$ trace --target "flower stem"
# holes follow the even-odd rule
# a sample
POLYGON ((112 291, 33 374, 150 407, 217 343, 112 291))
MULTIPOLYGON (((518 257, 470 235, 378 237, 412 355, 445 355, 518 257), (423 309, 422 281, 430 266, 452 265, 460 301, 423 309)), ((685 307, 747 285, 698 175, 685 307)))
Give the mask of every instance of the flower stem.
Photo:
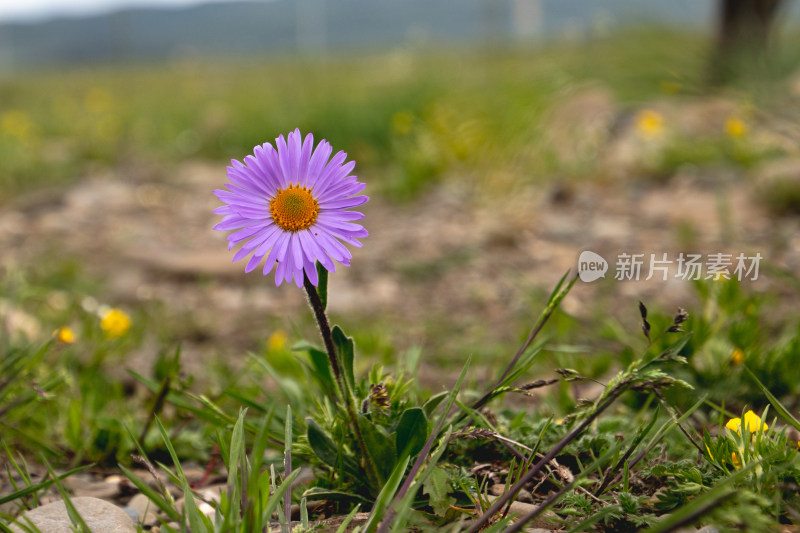
POLYGON ((314 285, 310 281, 308 277, 304 274, 304 287, 319 327, 331 366, 339 391, 350 421, 351 429, 356 438, 357 445, 366 465, 367 474, 375 487, 380 488, 381 482, 377 467, 372 460, 364 440, 358 421, 357 415, 354 406, 355 398, 346 381, 341 374, 338 358, 335 349, 331 329, 325 312, 325 308, 314 285))
POLYGON ((317 292, 316 288, 310 281, 308 277, 304 274, 304 285, 308 298, 310 304, 315 315, 325 346, 332 369, 337 383, 340 383, 340 373, 338 360, 335 350, 330 326, 325 313, 325 309, 317 292))

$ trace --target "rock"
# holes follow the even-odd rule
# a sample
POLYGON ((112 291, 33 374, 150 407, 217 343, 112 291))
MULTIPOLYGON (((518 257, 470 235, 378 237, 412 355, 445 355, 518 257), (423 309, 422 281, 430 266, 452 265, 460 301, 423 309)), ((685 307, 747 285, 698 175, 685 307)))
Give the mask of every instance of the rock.
POLYGON ((137 510, 130 507, 125 507, 121 509, 130 517, 132 521, 137 522, 138 522, 140 514, 137 510))
MULTIPOLYGON (((217 485, 212 485, 196 491, 197 497, 194 498, 199 511, 205 515, 213 519, 215 512, 215 505, 220 503, 221 493, 227 490, 226 484, 219 484, 217 485)), ((175 502, 175 509, 182 512, 185 499, 181 498, 175 502)))
MULTIPOLYGON (((132 520, 122 509, 108 502, 92 497, 77 497, 70 500, 81 517, 86 523, 92 533, 136 533, 136 528, 132 520)), ((24 513, 16 519, 15 523, 28 525, 29 521, 40 531, 50 533, 71 533, 73 528, 63 501, 59 501, 39 507, 24 513)), ((12 522, 10 529, 16 533, 21 533, 25 530, 12 522)))
MULTIPOLYGON (((529 523, 529 528, 541 528, 549 531, 550 529, 559 527, 557 516, 551 511, 545 511, 529 523)), ((516 515, 522 517, 534 511, 539 506, 519 501, 513 501, 510 506, 509 515, 516 515)), ((488 496, 489 501, 492 502, 498 498, 495 496, 488 496)))
POLYGON ((134 513, 133 520, 144 525, 154 525, 158 523, 157 515, 156 514, 158 508, 143 494, 137 494, 128 502, 128 506, 125 508, 126 512, 131 511, 134 513))
POLYGON ((517 496, 517 500, 521 502, 528 503, 533 503, 533 498, 530 492, 524 489, 521 489, 518 494, 517 496))
MULTIPOLYGON (((347 516, 337 516, 329 519, 322 520, 317 522, 313 522, 312 530, 316 531, 331 532, 336 532, 347 516)), ((369 518, 370 513, 366 512, 355 513, 353 518, 349 523, 345 531, 350 532, 357 526, 363 526, 369 518)), ((281 533, 281 525, 270 525, 270 533, 281 533)), ((298 522, 292 522, 291 525, 293 528, 301 524, 298 522)))
POLYGON ((64 485, 71 490, 76 497, 92 497, 100 499, 109 500, 113 499, 119 495, 119 476, 110 476, 104 479, 95 479, 78 475, 80 476, 70 476, 64 481, 64 485))

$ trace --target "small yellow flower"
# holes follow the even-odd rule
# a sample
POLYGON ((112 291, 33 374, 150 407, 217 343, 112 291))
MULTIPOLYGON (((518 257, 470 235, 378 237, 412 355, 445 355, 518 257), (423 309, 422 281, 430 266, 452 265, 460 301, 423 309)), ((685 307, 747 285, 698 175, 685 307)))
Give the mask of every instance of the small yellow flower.
MULTIPOLYGON (((762 421, 760 417, 750 410, 744 414, 744 422, 749 432, 753 433, 760 431, 765 431, 768 429, 768 425, 762 421)), ((742 419, 737 417, 728 421, 725 427, 740 434, 741 434, 742 419)))
POLYGON ((654 110, 646 110, 639 112, 636 118, 636 127, 639 134, 644 137, 654 137, 659 135, 662 133, 664 125, 664 120, 662 115, 654 110))
POLYGON ((744 136, 747 132, 747 126, 745 122, 741 119, 735 116, 731 116, 726 119, 725 126, 725 131, 728 136, 735 138, 740 138, 744 136))
POLYGON ((732 364, 738 366, 743 364, 744 360, 744 355, 741 349, 735 348, 731 356, 730 360, 732 364))
POLYGON ((34 128, 34 125, 29 116, 24 111, 14 109, 4 112, 0 117, 0 131, 7 135, 21 139, 28 139, 34 128))
POLYGON ((58 343, 65 344, 70 344, 75 342, 75 334, 70 328, 66 327, 62 327, 54 331, 53 336, 58 343))
POLYGON ((285 346, 288 339, 286 333, 281 330, 277 330, 268 338, 267 345, 269 351, 273 352, 282 350, 285 346))
POLYGON ((112 308, 103 314, 100 325, 102 329, 109 338, 118 337, 123 335, 130 329, 131 323, 130 317, 123 311, 117 308, 112 308))
POLYGON ((736 452, 732 452, 731 455, 732 462, 733 466, 737 469, 741 469, 741 464, 739 460, 738 455, 736 452))
POLYGON ((562 425, 564 422, 563 418, 559 418, 555 420, 556 425, 562 425))

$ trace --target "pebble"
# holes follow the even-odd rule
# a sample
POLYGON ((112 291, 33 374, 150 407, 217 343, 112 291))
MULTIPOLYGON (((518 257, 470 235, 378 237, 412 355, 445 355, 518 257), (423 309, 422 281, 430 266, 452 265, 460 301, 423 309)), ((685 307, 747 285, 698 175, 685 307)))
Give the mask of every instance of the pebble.
POLYGON ((150 501, 145 495, 140 493, 133 496, 124 509, 127 512, 131 515, 133 520, 146 526, 158 524, 157 513, 158 509, 155 504, 150 501))
MULTIPOLYGON (((136 527, 126 512, 111 503, 92 497, 77 497, 71 499, 72 504, 93 533, 136 533, 136 527)), ((48 533, 72 533, 73 527, 63 501, 57 501, 25 512, 14 521, 20 524, 28 524, 28 520, 40 531, 48 533)), ((10 524, 11 532, 20 533, 26 530, 17 525, 10 524)))

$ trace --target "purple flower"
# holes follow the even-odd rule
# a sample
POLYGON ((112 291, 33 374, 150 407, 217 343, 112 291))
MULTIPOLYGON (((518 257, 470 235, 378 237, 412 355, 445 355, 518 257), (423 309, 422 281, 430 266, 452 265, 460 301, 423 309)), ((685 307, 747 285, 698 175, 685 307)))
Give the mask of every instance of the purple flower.
POLYGON ((347 154, 340 151, 330 159, 332 148, 324 139, 314 148, 311 133, 301 140, 301 132, 297 129, 286 138, 282 135, 275 140, 276 150, 269 142, 255 147, 253 155, 246 156, 243 163, 236 160, 227 168, 228 190, 214 190, 215 195, 225 204, 213 211, 224 218, 213 228, 220 231, 239 230, 228 236, 229 250, 242 243, 232 260, 237 261, 250 256, 244 271, 250 272, 264 261, 263 274, 267 275, 277 263, 275 278, 277 285, 294 280, 298 287, 302 287, 305 273, 313 285, 319 284, 315 261, 331 272, 335 271, 335 261, 348 267, 352 255, 342 242, 358 247, 363 246, 357 239, 369 235, 363 227, 351 222, 364 218, 362 213, 346 210, 365 203, 370 198, 358 194, 366 186, 350 174, 356 163, 352 161, 345 164, 347 154))

